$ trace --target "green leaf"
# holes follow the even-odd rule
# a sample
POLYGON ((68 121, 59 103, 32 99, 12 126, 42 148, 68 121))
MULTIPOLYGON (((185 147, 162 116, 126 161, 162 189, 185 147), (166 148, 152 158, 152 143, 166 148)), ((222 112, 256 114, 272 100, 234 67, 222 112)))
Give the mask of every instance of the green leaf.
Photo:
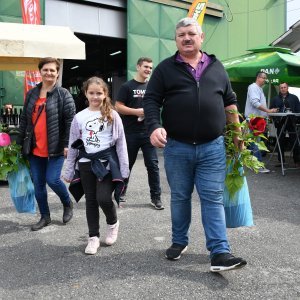
POLYGON ((226 177, 225 182, 227 188, 231 199, 232 198, 233 198, 236 193, 242 188, 244 179, 240 174, 230 173, 228 173, 226 177))
POLYGON ((258 142, 260 143, 256 143, 258 147, 259 150, 265 151, 269 152, 269 151, 264 142, 262 141, 258 142))

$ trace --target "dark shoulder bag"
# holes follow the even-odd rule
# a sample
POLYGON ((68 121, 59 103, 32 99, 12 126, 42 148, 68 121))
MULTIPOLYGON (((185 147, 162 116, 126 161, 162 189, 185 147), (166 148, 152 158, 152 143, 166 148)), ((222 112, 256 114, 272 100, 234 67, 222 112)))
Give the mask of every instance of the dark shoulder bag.
POLYGON ((45 102, 43 105, 39 106, 38 114, 36 119, 30 131, 26 129, 25 135, 22 148, 22 154, 24 157, 28 157, 30 153, 31 153, 34 146, 33 135, 34 137, 34 129, 41 114, 45 106, 45 102))

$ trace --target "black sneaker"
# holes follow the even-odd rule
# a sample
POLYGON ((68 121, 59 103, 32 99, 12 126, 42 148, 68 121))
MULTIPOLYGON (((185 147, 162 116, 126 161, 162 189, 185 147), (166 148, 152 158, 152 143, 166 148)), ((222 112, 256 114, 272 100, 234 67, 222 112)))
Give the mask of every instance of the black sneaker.
POLYGON ((239 257, 235 257, 230 253, 220 253, 222 254, 217 254, 212 257, 210 271, 213 272, 219 272, 231 270, 244 267, 247 263, 246 260, 243 259, 239 257))
POLYGON ((172 260, 176 260, 180 259, 181 255, 182 254, 187 250, 187 246, 174 243, 173 243, 171 247, 166 250, 166 255, 165 255, 167 259, 172 260))
POLYGON ((155 209, 159 210, 163 210, 164 209, 164 205, 163 207, 162 202, 160 198, 154 198, 152 199, 151 200, 151 204, 155 209))

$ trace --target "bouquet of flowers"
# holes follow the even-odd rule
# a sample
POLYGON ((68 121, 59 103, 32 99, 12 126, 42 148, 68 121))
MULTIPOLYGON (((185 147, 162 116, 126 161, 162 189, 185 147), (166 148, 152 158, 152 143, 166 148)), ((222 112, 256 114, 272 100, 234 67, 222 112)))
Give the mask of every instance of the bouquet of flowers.
POLYGON ((35 205, 34 187, 31 179, 30 172, 28 166, 28 161, 22 157, 21 150, 21 146, 17 145, 15 141, 12 142, 9 134, 8 133, 8 126, 0 124, 0 178, 8 180, 9 187, 12 200, 16 209, 20 213, 35 213, 36 210, 35 205))
POLYGON ((259 150, 260 150, 269 152, 263 141, 267 138, 263 134, 266 127, 266 122, 264 118, 253 115, 249 115, 249 120, 247 120, 240 114, 237 111, 233 110, 229 113, 237 113, 242 121, 239 123, 231 123, 226 126, 225 142, 226 146, 227 168, 227 172, 225 184, 231 198, 242 188, 244 181, 244 167, 251 169, 257 174, 260 168, 264 167, 264 163, 258 161, 256 157, 248 150, 248 146, 253 143, 257 145, 259 150), (234 138, 237 137, 245 146, 241 149, 234 144, 234 138))
POLYGON ((17 145, 15 141, 11 142, 11 139, 9 133, 8 135, 8 130, 7 126, 0 124, 0 178, 5 179, 10 172, 15 171, 15 173, 18 169, 18 165, 21 164, 26 164, 27 166, 27 161, 22 157, 21 152, 21 146, 17 145))

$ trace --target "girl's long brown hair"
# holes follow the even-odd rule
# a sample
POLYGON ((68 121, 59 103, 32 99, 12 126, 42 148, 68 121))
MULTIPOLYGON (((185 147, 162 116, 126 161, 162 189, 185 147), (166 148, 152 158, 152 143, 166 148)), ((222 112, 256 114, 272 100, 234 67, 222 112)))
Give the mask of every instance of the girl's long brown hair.
POLYGON ((113 123, 113 118, 112 114, 113 106, 111 102, 111 98, 109 96, 109 88, 106 82, 101 78, 95 76, 88 79, 88 80, 83 83, 83 91, 86 93, 88 89, 89 85, 93 84, 94 83, 98 85, 103 89, 105 96, 100 106, 100 110, 102 117, 103 121, 106 117, 109 124, 113 123))

